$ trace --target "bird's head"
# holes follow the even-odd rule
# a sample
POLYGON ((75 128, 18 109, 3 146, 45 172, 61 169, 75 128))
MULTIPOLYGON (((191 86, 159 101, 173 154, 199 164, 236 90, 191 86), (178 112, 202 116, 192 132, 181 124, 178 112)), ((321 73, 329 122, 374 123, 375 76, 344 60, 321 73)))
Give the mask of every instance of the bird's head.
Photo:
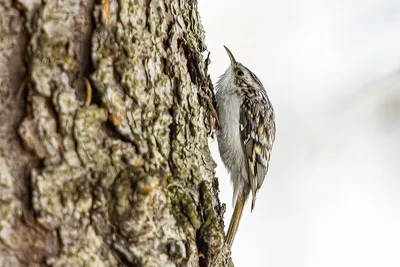
POLYGON ((237 62, 231 51, 225 46, 224 47, 230 59, 231 64, 224 74, 224 79, 226 83, 230 81, 232 87, 238 87, 242 90, 253 90, 258 91, 264 88, 261 82, 256 75, 241 63, 237 62))

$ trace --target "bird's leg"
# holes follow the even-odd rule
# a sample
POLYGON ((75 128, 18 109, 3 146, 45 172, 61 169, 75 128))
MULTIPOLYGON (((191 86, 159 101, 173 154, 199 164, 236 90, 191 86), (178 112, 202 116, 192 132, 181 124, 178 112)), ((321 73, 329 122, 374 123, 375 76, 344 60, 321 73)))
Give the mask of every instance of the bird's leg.
POLYGON ((200 97, 206 101, 209 111, 210 112, 209 115, 210 126, 211 128, 209 132, 210 134, 212 131, 212 129, 217 129, 218 127, 218 117, 216 109, 215 100, 215 96, 212 89, 209 88, 211 87, 206 86, 208 87, 202 88, 204 90, 199 90, 199 93, 200 97))
POLYGON ((207 75, 203 81, 204 81, 199 92, 200 97, 206 101, 209 111, 209 115, 208 120, 210 124, 210 128, 208 134, 212 133, 213 129, 217 129, 218 127, 218 117, 216 109, 216 100, 215 95, 213 89, 213 85, 211 81, 210 75, 206 74, 208 73, 208 67, 211 62, 210 59, 210 52, 209 52, 206 59, 205 58, 204 67, 205 65, 204 70, 205 75, 207 75))

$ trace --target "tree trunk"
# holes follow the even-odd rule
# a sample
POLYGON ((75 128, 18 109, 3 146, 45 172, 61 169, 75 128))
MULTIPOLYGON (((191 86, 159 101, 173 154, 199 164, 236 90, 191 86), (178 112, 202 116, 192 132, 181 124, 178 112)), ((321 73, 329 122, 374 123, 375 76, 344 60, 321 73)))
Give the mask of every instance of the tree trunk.
POLYGON ((0 0, 0 266, 233 266, 228 252, 222 252, 224 239, 222 215, 223 208, 218 199, 218 184, 214 176, 215 164, 210 155, 207 140, 213 124, 212 107, 208 98, 213 89, 202 53, 205 49, 204 32, 200 23, 196 1, 104 0, 22 0, 18 1, 0 0))

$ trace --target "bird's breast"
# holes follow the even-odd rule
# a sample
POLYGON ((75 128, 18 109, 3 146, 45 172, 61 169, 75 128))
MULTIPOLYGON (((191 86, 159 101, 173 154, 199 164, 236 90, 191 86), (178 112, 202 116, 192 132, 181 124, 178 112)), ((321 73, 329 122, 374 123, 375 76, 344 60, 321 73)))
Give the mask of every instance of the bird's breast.
POLYGON ((226 94, 219 97, 219 101, 217 104, 218 115, 219 121, 219 129, 217 133, 218 144, 221 157, 222 160, 229 171, 232 171, 234 167, 238 167, 242 164, 243 160, 243 153, 240 136, 239 123, 240 113, 241 99, 237 95, 233 94, 226 94))

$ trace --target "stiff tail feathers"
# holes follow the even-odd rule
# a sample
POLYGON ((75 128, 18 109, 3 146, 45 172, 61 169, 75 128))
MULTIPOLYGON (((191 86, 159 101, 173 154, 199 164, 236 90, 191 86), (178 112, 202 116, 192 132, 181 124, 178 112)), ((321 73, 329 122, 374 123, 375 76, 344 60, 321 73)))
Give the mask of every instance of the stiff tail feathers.
POLYGON ((234 239, 239 225, 243 210, 246 200, 249 194, 242 191, 238 195, 235 205, 233 214, 229 225, 225 243, 227 245, 231 248, 234 239))

